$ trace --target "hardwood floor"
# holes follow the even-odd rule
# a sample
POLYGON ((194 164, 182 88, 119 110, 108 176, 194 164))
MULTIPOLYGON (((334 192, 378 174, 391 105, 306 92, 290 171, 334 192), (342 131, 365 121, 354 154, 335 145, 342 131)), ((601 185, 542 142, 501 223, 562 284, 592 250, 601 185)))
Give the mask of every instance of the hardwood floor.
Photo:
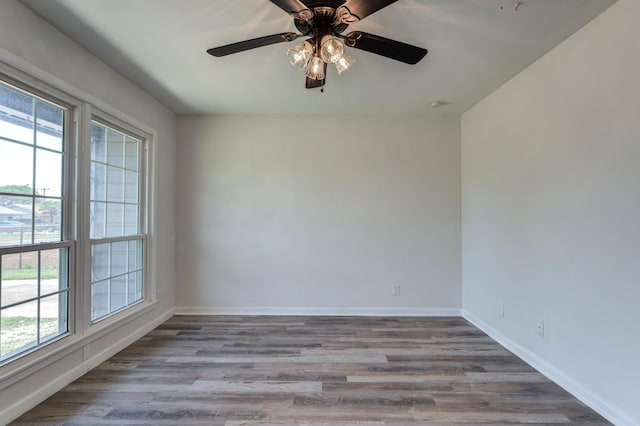
POLYGON ((18 419, 14 425, 225 425, 362 425, 539 424, 568 423, 586 425, 609 424, 601 417, 461 318, 279 317, 225 317, 177 316, 73 383, 18 419))

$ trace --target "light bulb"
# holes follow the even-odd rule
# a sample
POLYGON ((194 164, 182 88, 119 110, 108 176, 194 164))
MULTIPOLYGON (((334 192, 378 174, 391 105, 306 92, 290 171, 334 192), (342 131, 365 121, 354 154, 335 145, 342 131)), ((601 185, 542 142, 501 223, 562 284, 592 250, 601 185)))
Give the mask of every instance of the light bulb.
POLYGON ((287 55, 291 64, 301 69, 305 69, 313 53, 314 48, 312 44, 307 41, 299 44, 294 47, 287 50, 287 55))
POLYGON ((327 35, 322 38, 321 45, 320 54, 324 62, 329 63, 337 63, 342 57, 344 53, 344 46, 342 42, 338 39, 329 35, 327 35))
POLYGON ((355 59, 349 55, 345 53, 344 53, 340 59, 340 60, 335 63, 336 68, 339 75, 348 70, 353 63, 355 63, 355 59))
POLYGON ((324 70, 325 64, 321 58, 316 56, 312 58, 308 65, 306 69, 306 75, 310 78, 316 80, 324 80, 325 76, 325 72, 324 70))

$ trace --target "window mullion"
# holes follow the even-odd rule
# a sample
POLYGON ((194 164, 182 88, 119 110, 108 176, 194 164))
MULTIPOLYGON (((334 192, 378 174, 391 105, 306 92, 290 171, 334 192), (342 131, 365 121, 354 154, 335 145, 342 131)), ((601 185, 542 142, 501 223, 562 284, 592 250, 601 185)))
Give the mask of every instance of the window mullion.
POLYGON ((32 120, 33 126, 32 147, 33 151, 32 166, 32 193, 30 194, 32 203, 31 214, 31 244, 35 243, 35 228, 34 224, 35 220, 36 200, 35 196, 37 192, 36 184, 37 162, 37 149, 36 145, 37 137, 37 100, 34 98, 32 101, 32 120))
POLYGON ((75 284, 73 290, 75 294, 75 302, 73 306, 76 331, 80 334, 86 333, 91 323, 91 256, 90 233, 90 218, 91 214, 90 195, 91 145, 91 123, 92 109, 90 104, 83 103, 78 114, 77 127, 77 138, 78 142, 75 148, 76 158, 77 179, 76 222, 75 231, 77 235, 78 243, 76 255, 77 263, 74 269, 76 273, 75 284))
POLYGON ((41 299, 42 295, 41 280, 42 275, 41 271, 42 265, 42 251, 38 251, 37 258, 37 304, 36 337, 36 344, 39 345, 41 341, 40 327, 41 321, 41 299))

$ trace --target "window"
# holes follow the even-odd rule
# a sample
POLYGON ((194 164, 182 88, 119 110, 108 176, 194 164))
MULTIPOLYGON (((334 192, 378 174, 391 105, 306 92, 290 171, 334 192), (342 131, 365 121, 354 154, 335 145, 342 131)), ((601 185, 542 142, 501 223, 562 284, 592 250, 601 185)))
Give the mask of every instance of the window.
POLYGON ((70 232, 64 224, 68 206, 66 156, 69 143, 66 127, 70 113, 68 107, 0 81, 0 362, 30 350, 69 332, 70 268, 70 252, 73 242, 69 240, 70 232))
POLYGON ((90 216, 91 258, 91 318, 94 322, 126 307, 139 302, 143 299, 144 262, 143 253, 145 249, 143 191, 143 172, 142 151, 144 139, 124 132, 98 120, 93 120, 91 128, 90 216))
POLYGON ((127 318, 127 308, 136 305, 145 310, 151 292, 146 288, 147 258, 147 146, 150 135, 122 120, 116 112, 96 111, 93 106, 0 63, 0 367, 28 354, 35 359, 61 347, 80 345, 93 333, 127 318), (60 342, 42 351, 38 350, 54 342, 60 342))

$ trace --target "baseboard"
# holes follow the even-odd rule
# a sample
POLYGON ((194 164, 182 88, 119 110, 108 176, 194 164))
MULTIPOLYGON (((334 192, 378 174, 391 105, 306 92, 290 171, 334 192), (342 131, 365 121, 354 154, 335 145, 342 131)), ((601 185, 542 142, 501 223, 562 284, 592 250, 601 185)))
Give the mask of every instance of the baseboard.
POLYGON ((535 369, 560 386, 575 397, 611 422, 616 425, 639 425, 640 421, 630 417, 588 390, 534 353, 524 348, 495 329, 467 310, 462 310, 462 316, 476 327, 480 329, 501 345, 513 353, 535 369))
POLYGON ((101 352, 94 355, 71 370, 65 372, 53 380, 45 384, 37 390, 26 397, 10 406, 0 410, 0 424, 5 421, 10 422, 48 398, 52 395, 100 364, 136 341, 152 330, 166 321, 174 315, 173 309, 171 309, 143 327, 137 330, 132 334, 126 336, 117 342, 101 352))
POLYGON ((293 316, 389 316, 393 317, 406 316, 424 317, 433 316, 461 316, 461 310, 458 308, 411 308, 389 307, 275 307, 176 307, 176 315, 270 315, 293 316))

